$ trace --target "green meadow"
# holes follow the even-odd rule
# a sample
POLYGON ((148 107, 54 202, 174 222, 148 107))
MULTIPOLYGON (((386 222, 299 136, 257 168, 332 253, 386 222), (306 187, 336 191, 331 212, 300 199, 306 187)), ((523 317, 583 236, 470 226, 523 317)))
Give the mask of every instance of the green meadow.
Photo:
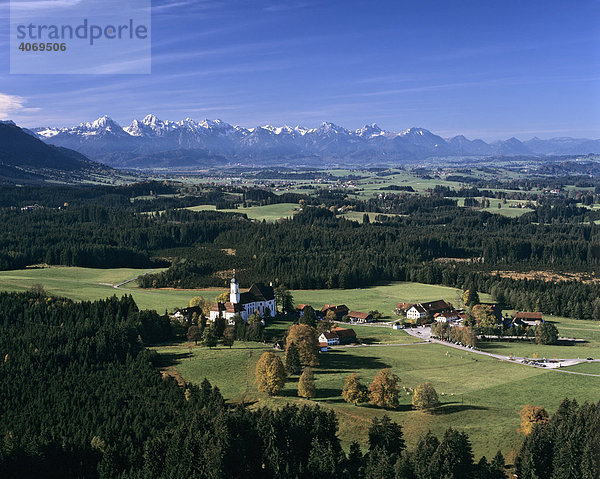
MULTIPOLYGON (((317 397, 311 402, 335 409, 340 421, 340 436, 346 448, 354 439, 366 446, 368 428, 372 419, 386 413, 402 425, 409 445, 414 445, 420 436, 430 430, 439 435, 448 427, 458 428, 468 433, 474 446, 475 455, 492 456, 499 448, 510 458, 522 438, 519 432, 519 410, 526 404, 541 405, 552 413, 565 395, 583 401, 596 401, 600 378, 566 374, 556 371, 549 371, 501 361, 467 352, 453 350, 437 344, 406 344, 397 346, 381 345, 335 349, 320 355, 321 364, 315 370, 317 397), (438 392, 442 405, 436 413, 430 414, 412 410, 410 393, 401 388, 400 406, 396 411, 386 411, 365 405, 357 407, 345 403, 341 397, 344 381, 348 374, 356 372, 366 384, 370 382, 379 370, 388 367, 399 376, 402 388, 413 388, 424 381, 430 381, 438 392)), ((254 370, 256 362, 262 353, 271 348, 254 343, 236 343, 232 349, 220 347, 212 349, 182 343, 154 348, 162 357, 164 365, 175 367, 187 382, 198 383, 205 378, 218 386, 226 398, 233 402, 243 402, 260 406, 279 407, 289 402, 301 404, 309 402, 297 397, 297 377, 291 377, 278 397, 270 397, 258 392, 254 383, 254 370)))
MULTIPOLYGON (((437 414, 427 414, 411 410, 409 395, 402 391, 400 409, 388 413, 403 426, 409 443, 414 444, 418 437, 429 429, 439 434, 449 426, 458 427, 469 433, 476 455, 493 455, 499 447, 509 456, 521 439, 517 430, 519 422, 518 411, 527 403, 545 406, 551 413, 565 395, 583 401, 597 400, 600 378, 543 370, 450 349, 436 344, 424 344, 402 331, 372 326, 356 325, 354 329, 366 346, 335 349, 321 355, 321 364, 315 371, 318 395, 314 402, 334 408, 340 419, 340 436, 347 447, 353 439, 365 444, 368 426, 373 417, 382 415, 384 411, 367 406, 355 407, 344 403, 340 396, 345 376, 356 371, 366 383, 372 379, 378 370, 389 366, 401 379, 401 386, 408 388, 429 380, 438 391, 443 405, 437 414)), ((220 290, 142 290, 130 282, 116 289, 112 286, 132 279, 148 271, 141 269, 96 269, 54 267, 0 272, 0 290, 22 291, 41 283, 50 294, 65 296, 77 300, 92 300, 114 295, 131 294, 141 308, 163 311, 187 305, 190 299, 198 294, 213 299, 220 290)), ((200 383, 205 377, 219 387, 228 400, 254 402, 258 405, 278 407, 288 402, 306 402, 296 397, 297 377, 291 378, 280 397, 270 398, 258 392, 254 384, 254 366, 259 357, 270 346, 254 343, 236 343, 232 349, 219 347, 212 349, 181 343, 154 348, 161 356, 163 365, 177 370, 186 381, 200 383)), ((377 309, 393 320, 395 303, 444 299, 458 305, 460 291, 452 288, 414 283, 397 282, 368 288, 349 290, 292 290, 296 303, 308 303, 319 309, 326 303, 345 304, 352 310, 367 311, 377 309)), ((600 327, 597 322, 586 322, 563 318, 550 318, 555 321, 562 336, 585 339, 586 343, 576 346, 538 346, 527 343, 492 342, 481 344, 484 349, 503 354, 527 355, 536 351, 540 357, 600 357, 600 327)), ((274 337, 282 335, 290 324, 285 321, 274 321, 267 327, 267 336, 274 337)), ((600 374, 599 363, 591 363, 570 367, 572 371, 600 374)), ((481 295, 483 301, 491 299, 486 295, 481 295)))
POLYGON ((35 284, 40 284, 52 295, 67 297, 78 301, 102 299, 114 295, 121 296, 125 294, 131 294, 141 309, 153 309, 162 313, 166 309, 171 310, 177 307, 183 307, 189 304, 189 300, 198 294, 196 291, 150 290, 138 289, 133 281, 118 288, 112 286, 134 278, 149 271, 148 269, 99 269, 72 267, 52 267, 0 272, 0 291, 24 291, 30 288, 35 284))
MULTIPOLYGON (((407 282, 393 282, 389 284, 358 289, 302 290, 294 290, 293 294, 296 304, 310 304, 315 308, 319 309, 326 304, 346 304, 350 309, 365 312, 373 310, 378 310, 390 319, 396 318, 393 312, 398 302, 426 302, 441 299, 451 302, 458 308, 462 292, 456 288, 407 282)), ((482 301, 491 301, 491 296, 481 293, 480 297, 482 301)))
POLYGON ((478 348, 491 353, 509 356, 511 354, 517 357, 527 357, 531 358, 535 355, 540 358, 553 359, 585 359, 589 357, 600 360, 600 322, 578 320, 570 318, 546 316, 545 320, 554 324, 557 328, 561 338, 575 338, 584 341, 575 341, 559 340, 558 345, 538 345, 533 341, 512 341, 504 340, 500 341, 492 340, 478 342, 478 348))
MULTIPOLYGON (((282 204, 277 204, 244 208, 217 210, 223 212, 232 212, 246 214, 251 219, 262 221, 276 221, 281 218, 287 218, 291 217, 299 211, 299 205, 292 203, 280 203, 282 204)), ((193 211, 216 211, 216 207, 213 205, 203 205, 186 208, 193 211)))
MULTIPOLYGON (((0 291, 25 291, 35 284, 41 284, 50 294, 68 297, 75 300, 92 300, 114 295, 132 294, 141 309, 155 309, 160 312, 166 309, 170 311, 177 307, 185 307, 194 296, 201 295, 211 300, 225 290, 215 289, 181 290, 155 289, 140 289, 133 280, 118 288, 112 286, 134 278, 149 271, 148 269, 101 269, 70 267, 50 267, 0 272, 0 291)), ((454 288, 416 283, 402 282, 394 282, 389 284, 360 289, 300 290, 291 291, 296 304, 309 304, 319 309, 326 304, 345 304, 352 310, 363 311, 378 310, 391 319, 395 318, 393 311, 399 301, 412 302, 442 299, 458 304, 461 292, 454 288)), ((487 301, 489 296, 481 293, 482 300, 487 301)))

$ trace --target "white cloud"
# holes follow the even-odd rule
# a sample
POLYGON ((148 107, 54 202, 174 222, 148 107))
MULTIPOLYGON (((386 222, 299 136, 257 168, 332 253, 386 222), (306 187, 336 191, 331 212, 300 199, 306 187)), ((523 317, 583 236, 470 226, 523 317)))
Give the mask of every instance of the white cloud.
POLYGON ((24 98, 19 96, 0 93, 0 118, 7 118, 11 116, 19 113, 23 113, 39 111, 39 108, 29 108, 24 105, 28 101, 24 98))

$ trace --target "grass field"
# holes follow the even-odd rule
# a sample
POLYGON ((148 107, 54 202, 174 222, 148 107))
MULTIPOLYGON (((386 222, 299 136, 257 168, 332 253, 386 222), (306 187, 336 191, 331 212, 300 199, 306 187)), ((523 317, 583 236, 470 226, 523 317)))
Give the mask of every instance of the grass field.
POLYGON ((557 328, 561 337, 582 339, 586 342, 560 342, 556 345, 538 345, 531 341, 488 341, 478 343, 478 348, 482 350, 496 354, 508 355, 512 354, 517 357, 532 357, 536 352, 538 357, 550 359, 557 358, 562 359, 591 358, 600 359, 600 324, 596 321, 585 321, 568 318, 547 316, 546 320, 552 322, 557 328))
POLYGON ((114 295, 121 296, 125 294, 131 294, 141 309, 154 309, 161 313, 166 309, 171 310, 176 307, 184 307, 188 305, 191 298, 199 294, 195 291, 145 290, 135 287, 135 282, 128 283, 117 289, 111 286, 134 278, 148 271, 147 269, 100 269, 69 267, 50 267, 52 268, 31 269, 0 272, 0 291, 25 291, 35 284, 41 284, 50 294, 67 297, 76 300, 92 300, 101 299, 114 295))
MULTIPOLYGON (((360 289, 345 290, 341 289, 321 290, 297 290, 292 292, 296 304, 310 304, 315 308, 319 309, 326 304, 346 304, 350 309, 365 312, 372 310, 378 310, 390 318, 395 318, 393 312, 398 302, 425 302, 440 299, 445 299, 458 307, 461 293, 458 289, 448 287, 405 282, 394 282, 386 285, 376 286, 360 289)), ((490 296, 482 293, 480 297, 483 302, 491 300, 490 296)))
MULTIPOLYGON (((298 204, 292 203, 283 203, 278 204, 234 209, 229 209, 217 210, 223 212, 233 212, 246 214, 250 219, 272 221, 276 221, 281 218, 290 218, 300 210, 298 204)), ((200 206, 186 208, 193 211, 215 211, 216 207, 213 205, 202 205, 200 206)))
MULTIPOLYGON (((185 307, 193 296, 201 295, 211 300, 223 290, 206 289, 190 290, 146 290, 137 288, 134 281, 116 289, 112 286, 134 278, 150 270, 144 269, 102 269, 67 267, 52 267, 0 272, 0 291, 25 291, 35 284, 42 284, 51 294, 63 296, 78 300, 93 300, 115 295, 132 294, 141 309, 155 309, 160 312, 178 307, 185 307)), ((310 304, 319 309, 325 304, 346 304, 351 310, 368 311, 378 309, 390 319, 395 318, 393 310, 399 301, 413 302, 444 299, 458 305, 460 291, 454 288, 416 283, 395 282, 390 284, 360 289, 300 290, 291 291, 296 304, 310 304)), ((481 294, 481 299, 485 301, 489 300, 489 295, 481 294)))
MULTIPOLYGON (((355 371, 366 381, 370 381, 379 369, 390 366, 400 377, 402 386, 411 387, 429 380, 441 395, 443 406, 438 414, 431 415, 411 410, 409 396, 403 393, 401 407, 389 414, 404 427, 408 442, 413 445, 419 436, 430 429, 439 434, 450 425, 465 430, 471 437, 476 455, 493 455, 499 447, 506 455, 519 444, 518 411, 527 403, 542 405, 552 412, 564 396, 574 397, 581 401, 597 399, 600 378, 546 371, 453 350, 434 344, 415 344, 420 341, 401 331, 358 325, 353 327, 365 343, 379 345, 331 350, 321 356, 321 366, 315 370, 319 403, 335 409, 340 419, 340 435, 346 447, 354 438, 365 444, 367 428, 372 418, 384 414, 378 408, 349 406, 342 401, 340 395, 345 377, 355 371)), ((40 282, 50 293, 80 300, 89 300, 130 293, 141 308, 155 309, 160 312, 187 305, 191 298, 199 294, 211 299, 220 291, 214 290, 179 291, 167 290, 142 290, 129 283, 117 289, 111 286, 136 277, 147 270, 66 268, 50 268, 0 272, 0 290, 23 291, 40 282)), ((175 368, 186 381, 199 382, 206 377, 219 387, 228 400, 258 401, 257 405, 278 407, 288 402, 306 402, 296 397, 296 377, 287 384, 282 397, 270 398, 258 393, 253 382, 254 367, 259 355, 270 346, 254 343, 236 343, 233 349, 193 347, 191 360, 189 345, 183 343, 157 347, 165 366, 175 368)), ((376 309, 393 318, 393 309, 398 301, 427 301, 441 298, 457 304, 460 291, 452 288, 412 283, 393 283, 369 288, 350 290, 293 290, 295 303, 308 303, 318 308, 326 303, 347 304, 352 310, 366 311, 376 309)), ((578 357, 570 351, 586 351, 581 357, 600 356, 591 352, 599 351, 600 327, 597 322, 586 322, 553 317, 562 336, 585 338, 588 342, 582 346, 553 346, 541 347, 520 343, 501 344, 503 354, 529 352, 550 357, 565 355, 578 357)), ((267 333, 275 336, 284 332, 290 324, 281 320, 269 325, 267 333)), ((569 368, 575 371, 598 374, 599 364, 583 364, 569 368)), ((488 348, 498 348, 498 342, 488 348)), ((490 297, 481 295, 483 301, 490 297)))
MULTIPOLYGON (((520 443, 518 411, 526 404, 542 405, 552 413, 565 395, 583 401, 596 401, 600 378, 572 375, 531 368, 464 352, 452 350, 436 344, 408 344, 403 346, 373 346, 330 350, 320 355, 321 365, 315 369, 317 392, 315 402, 334 409, 340 420, 340 436, 346 448, 353 439, 365 444, 370 421, 375 417, 383 415, 386 411, 366 406, 356 407, 342 402, 341 393, 345 377, 356 371, 364 382, 370 382, 378 370, 388 366, 399 376, 403 387, 414 387, 425 381, 430 381, 439 393, 442 405, 438 413, 433 415, 411 410, 409 394, 402 390, 399 410, 386 412, 395 420, 402 424, 408 443, 414 446, 419 436, 430 430, 440 435, 449 426, 463 430, 470 435, 476 457, 484 454, 489 457, 499 449, 510 458, 512 450, 520 443)), ((249 343, 236 343, 233 349, 193 347, 190 360, 188 345, 183 343, 155 348, 165 359, 165 364, 175 366, 186 381, 200 383, 205 377, 220 388, 226 398, 234 402, 241 401, 278 408, 288 402, 307 403, 296 396, 297 377, 291 377, 279 397, 268 397, 257 391, 253 381, 253 371, 260 354, 271 348, 262 345, 249 343)))

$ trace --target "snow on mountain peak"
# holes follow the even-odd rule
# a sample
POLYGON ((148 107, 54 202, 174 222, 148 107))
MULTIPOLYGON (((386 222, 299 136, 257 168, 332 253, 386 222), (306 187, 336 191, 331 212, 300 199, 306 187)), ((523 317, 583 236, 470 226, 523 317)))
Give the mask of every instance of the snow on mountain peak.
POLYGON ((142 121, 143 124, 148 125, 154 125, 158 123, 162 123, 156 116, 152 114, 148 114, 142 121))
POLYGON ((363 126, 362 128, 356 130, 355 133, 357 136, 362 137, 372 138, 378 136, 384 135, 386 133, 375 123, 371 123, 373 124, 363 126))

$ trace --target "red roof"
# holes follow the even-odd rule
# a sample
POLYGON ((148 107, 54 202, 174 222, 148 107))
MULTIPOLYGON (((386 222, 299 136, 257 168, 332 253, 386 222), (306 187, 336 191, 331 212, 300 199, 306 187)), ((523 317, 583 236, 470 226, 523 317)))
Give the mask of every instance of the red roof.
POLYGON ((333 305, 327 304, 320 310, 323 312, 332 311, 335 313, 346 312, 347 314, 348 310, 348 309, 346 305, 333 305))
POLYGON ((369 313, 364 313, 356 311, 350 311, 348 314, 349 317, 352 317, 362 319, 367 319, 373 316, 369 313))
POLYGON ((356 338, 356 334, 354 330, 353 329, 339 328, 333 328, 331 332, 335 334, 340 338, 356 338))
POLYGON ((400 302, 398 302, 396 308, 398 309, 407 310, 414 306, 414 303, 400 302))
POLYGON ((236 304, 229 302, 224 303, 220 302, 217 305, 212 308, 211 307, 211 311, 221 312, 234 313, 238 313, 243 311, 244 309, 241 304, 236 304))

